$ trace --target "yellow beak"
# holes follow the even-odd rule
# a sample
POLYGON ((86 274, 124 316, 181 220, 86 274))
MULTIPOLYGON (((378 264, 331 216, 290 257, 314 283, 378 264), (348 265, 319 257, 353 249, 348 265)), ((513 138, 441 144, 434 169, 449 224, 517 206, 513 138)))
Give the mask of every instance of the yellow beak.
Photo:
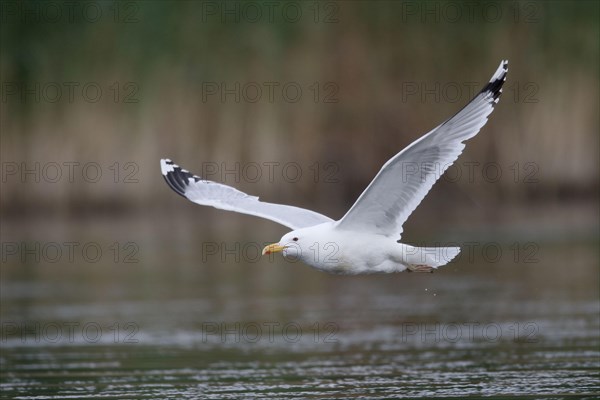
POLYGON ((262 255, 274 253, 281 252, 283 251, 285 247, 284 246, 280 246, 278 243, 274 243, 274 244, 267 245, 262 251, 262 255))

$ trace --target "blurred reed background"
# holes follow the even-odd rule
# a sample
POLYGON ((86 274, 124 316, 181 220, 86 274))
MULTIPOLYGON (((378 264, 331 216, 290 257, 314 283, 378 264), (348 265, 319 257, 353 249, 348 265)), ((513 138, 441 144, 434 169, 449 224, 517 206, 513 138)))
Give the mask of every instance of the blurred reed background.
POLYGON ((474 3, 414 2, 336 2, 264 3, 183 1, 174 4, 158 1, 83 3, 70 12, 66 2, 4 1, 0 69, 2 76, 1 156, 3 165, 1 204, 3 217, 34 213, 129 212, 181 206, 161 180, 158 159, 167 156, 193 171, 202 172, 208 163, 220 169, 211 177, 267 199, 306 206, 340 218, 388 158, 458 110, 489 78, 502 58, 510 59, 509 77, 501 103, 480 135, 470 141, 461 159, 462 179, 442 182, 428 212, 440 215, 472 198, 494 205, 529 205, 597 200, 599 187, 598 2, 478 2, 474 3), (303 175, 296 182, 277 167, 273 179, 267 179, 268 163, 297 163, 303 175), (102 179, 92 183, 80 177, 82 167, 91 162, 100 164, 102 179), (481 167, 491 161, 501 168, 502 178, 490 183, 481 167), (297 102, 286 99, 280 88, 289 83, 303 90, 297 102), (244 177, 243 168, 253 162, 261 166, 261 179, 244 177), (237 94, 210 94, 215 85, 234 89, 240 84, 237 94), (476 162, 474 181, 467 179, 465 162, 476 162), (67 177, 69 162, 78 162, 72 183, 67 177), (275 85, 273 101, 267 97, 269 81, 275 85), (61 166, 62 176, 57 179, 53 162, 61 166), (241 172, 223 175, 225 169, 237 168, 241 172), (103 91, 97 102, 94 95, 97 86, 103 91), (263 91, 257 101, 256 85, 263 91), (39 171, 23 175, 27 168, 39 171), (67 85, 74 87, 72 99, 67 85))

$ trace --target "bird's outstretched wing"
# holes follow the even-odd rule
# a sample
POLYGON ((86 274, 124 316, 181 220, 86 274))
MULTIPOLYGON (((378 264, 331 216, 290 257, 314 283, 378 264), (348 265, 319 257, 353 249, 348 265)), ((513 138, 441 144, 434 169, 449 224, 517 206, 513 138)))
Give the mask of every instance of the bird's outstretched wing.
POLYGON ((195 203, 202 205, 211 206, 219 209, 257 216, 271 220, 295 230, 301 228, 312 226, 333 220, 324 215, 298 207, 261 202, 258 197, 248 195, 229 186, 203 179, 181 168, 168 159, 161 159, 161 171, 168 185, 177 193, 195 203))
POLYGON ((458 158, 465 146, 463 142, 475 136, 485 124, 500 96, 508 68, 508 61, 502 61, 488 84, 458 113, 410 145, 387 162, 351 208, 337 224, 338 229, 365 231, 390 236, 402 234, 402 226, 446 169, 458 158))

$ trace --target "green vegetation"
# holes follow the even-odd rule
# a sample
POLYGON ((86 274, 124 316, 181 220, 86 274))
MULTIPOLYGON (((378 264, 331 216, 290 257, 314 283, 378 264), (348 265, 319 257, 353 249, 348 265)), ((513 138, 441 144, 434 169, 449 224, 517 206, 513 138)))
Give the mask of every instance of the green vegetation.
POLYGON ((358 2, 273 2, 151 1, 96 2, 5 1, 2 5, 0 73, 2 82, 1 157, 3 162, 46 165, 50 162, 98 162, 104 177, 97 185, 74 185, 64 178, 50 185, 25 186, 11 175, 3 178, 2 207, 75 205, 84 201, 137 207, 156 204, 170 194, 159 185, 158 157, 172 157, 192 170, 201 168, 203 162, 234 163, 297 162, 305 175, 299 182, 238 179, 237 186, 268 198, 315 204, 335 203, 336 210, 346 209, 385 160, 467 102, 475 87, 483 84, 503 57, 510 60, 509 78, 502 101, 483 133, 470 143, 462 161, 498 163, 504 175, 496 182, 480 181, 476 186, 462 178, 457 183, 492 199, 522 201, 569 196, 598 196, 598 131, 599 2, 481 2, 477 3, 397 1, 358 2), (124 188, 107 179, 115 162, 136 164, 138 184, 124 188), (318 195, 308 167, 316 163, 337 165, 336 185, 317 182, 318 195), (538 183, 515 184, 514 165, 536 164, 538 183), (289 83, 303 91, 297 99, 282 90, 289 83))

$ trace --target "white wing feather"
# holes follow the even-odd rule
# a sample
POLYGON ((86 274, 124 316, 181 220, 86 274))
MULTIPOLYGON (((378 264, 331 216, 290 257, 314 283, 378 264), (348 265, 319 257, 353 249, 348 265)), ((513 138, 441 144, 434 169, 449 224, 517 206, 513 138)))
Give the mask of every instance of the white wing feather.
POLYGON ((219 209, 257 216, 271 220, 294 230, 315 225, 333 220, 321 214, 305 209, 292 206, 261 202, 258 197, 252 196, 226 185, 202 179, 181 168, 168 159, 161 159, 161 171, 168 185, 177 193, 195 203, 202 205, 211 206, 219 209))
POLYGON ((477 96, 458 113, 410 145, 387 162, 351 208, 337 224, 339 229, 371 232, 387 236, 402 234, 402 226, 446 169, 458 158, 465 146, 463 142, 475 136, 485 124, 499 98, 502 85, 506 79, 508 61, 502 61, 489 83, 477 96))

